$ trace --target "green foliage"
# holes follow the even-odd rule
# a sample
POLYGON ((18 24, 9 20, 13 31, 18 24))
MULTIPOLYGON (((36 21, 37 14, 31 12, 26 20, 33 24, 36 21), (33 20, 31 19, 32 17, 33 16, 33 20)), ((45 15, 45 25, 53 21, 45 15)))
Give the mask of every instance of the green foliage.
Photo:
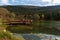
POLYGON ((21 40, 13 35, 13 34, 8 31, 6 32, 0 31, 0 38, 4 38, 3 39, 5 38, 11 40, 21 40))
MULTIPOLYGON (((43 19, 44 20, 60 20, 60 11, 59 13, 60 9, 58 8, 59 9, 58 11, 55 7, 51 7, 54 9, 50 9, 50 7, 35 7, 21 6, 1 6, 4 8, 8 9, 10 11, 10 15, 9 13, 7 18, 6 13, 4 17, 8 22, 9 22, 13 20, 27 19, 31 19, 35 22, 32 23, 34 24, 30 26, 24 25, 19 25, 15 26, 17 25, 13 26, 14 25, 6 27, 8 26, 6 25, 2 25, 4 24, 0 25, 2 27, 8 28, 6 29, 12 32, 21 33, 30 32, 28 33, 32 32, 34 32, 41 33, 39 32, 48 33, 59 34, 60 32, 59 33, 60 30, 58 30, 55 28, 48 28, 44 26, 48 25, 51 25, 53 23, 49 24, 50 23, 47 24, 43 21, 39 21, 42 20, 42 14, 44 14, 43 19), (11 12, 12 12, 12 13, 11 14, 11 12), (48 31, 47 32, 47 30, 48 30, 48 31)), ((4 21, 1 17, 0 22, 2 23, 4 21)), ((7 35, 6 34, 2 34, 2 36, 3 38, 3 35, 7 35)), ((4 13, 5 13, 5 12, 4 11, 4 13)), ((52 26, 50 26, 50 27, 51 27, 52 26)))

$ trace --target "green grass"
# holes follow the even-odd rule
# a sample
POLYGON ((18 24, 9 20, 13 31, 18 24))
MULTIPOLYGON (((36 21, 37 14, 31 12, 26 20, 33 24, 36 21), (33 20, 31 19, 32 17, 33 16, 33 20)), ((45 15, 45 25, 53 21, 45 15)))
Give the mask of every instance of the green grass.
POLYGON ((21 39, 15 36, 10 32, 8 31, 6 32, 0 31, 0 38, 3 38, 4 40, 4 38, 12 40, 19 40, 21 39))
POLYGON ((10 32, 7 30, 5 33, 4 31, 8 26, 9 25, 1 24, 0 25, 0 39, 3 40, 7 40, 5 39, 10 40, 19 40, 21 39, 15 36, 10 32))

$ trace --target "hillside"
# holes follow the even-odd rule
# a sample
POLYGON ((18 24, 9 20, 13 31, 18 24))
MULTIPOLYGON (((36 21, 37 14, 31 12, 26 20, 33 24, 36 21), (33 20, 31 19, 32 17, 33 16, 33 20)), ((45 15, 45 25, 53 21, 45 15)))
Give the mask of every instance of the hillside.
POLYGON ((60 28, 59 21, 60 21, 60 6, 47 6, 47 7, 39 7, 39 6, 25 6, 23 5, 23 6, 20 5, 20 6, 0 6, 0 8, 1 10, 0 10, 0 13, 2 17, 2 20, 1 21, 2 21, 2 23, 6 22, 7 23, 7 22, 10 23, 11 21, 16 21, 16 20, 32 20, 33 21, 30 25, 25 25, 25 24, 22 24, 22 25, 20 24, 20 25, 7 25, 8 27, 6 29, 14 33, 30 33, 32 32, 35 33, 36 32, 36 33, 39 33, 42 32, 42 33, 48 33, 49 32, 50 34, 59 34, 60 35, 60 32, 59 31, 60 31, 59 27, 60 28), (57 20, 59 20, 57 23, 57 20), (6 13, 7 10, 7 13, 6 13), (5 21, 3 22, 3 21, 5 21), (57 25, 55 26, 55 25, 57 25), (57 27, 57 26, 59 26, 57 27), (16 30, 14 31, 14 30, 16 30), (2 9, 1 8, 2 8, 2 9), (48 31, 47 31, 48 30, 48 31))
POLYGON ((12 12, 18 15, 22 15, 20 14, 27 15, 31 15, 38 14, 40 17, 43 13, 45 16, 44 20, 45 19, 48 19, 49 20, 53 18, 53 20, 60 20, 60 6, 59 5, 57 6, 49 6, 45 7, 35 6, 31 6, 23 5, 17 6, 19 5, 15 6, 0 6, 1 7, 8 9, 8 12, 9 10, 12 14, 12 12))
MULTIPOLYGON (((60 10, 60 6, 58 5, 58 6, 47 6, 47 7, 40 7, 40 6, 27 6, 27 5, 21 5, 19 6, 18 4, 17 6, 0 6, 8 9, 8 10, 18 12, 14 10, 20 10, 20 11, 23 11, 25 9, 25 11, 28 9, 28 12, 30 10, 38 11, 39 12, 39 11, 52 11, 53 10, 53 11, 55 10, 56 11, 57 10, 57 11, 60 10), (40 10, 38 11, 38 10, 40 10)), ((19 12, 19 11, 18 11, 19 12)))

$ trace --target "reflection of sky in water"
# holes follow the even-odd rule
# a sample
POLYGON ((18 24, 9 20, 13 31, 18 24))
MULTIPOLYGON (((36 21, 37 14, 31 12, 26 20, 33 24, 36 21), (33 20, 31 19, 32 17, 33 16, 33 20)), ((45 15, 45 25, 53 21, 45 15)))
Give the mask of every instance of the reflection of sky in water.
POLYGON ((38 40, 51 40, 49 39, 53 40, 57 39, 60 40, 60 36, 53 35, 40 33, 38 34, 15 34, 17 33, 13 34, 17 36, 22 36, 24 39, 29 38, 31 38, 37 40, 38 37, 38 40))
POLYGON ((60 40, 60 36, 56 36, 57 39, 60 40))
MULTIPOLYGON (((56 39, 60 40, 60 36, 53 35, 49 35, 45 34, 45 39, 47 40, 51 38, 52 39, 56 39)), ((43 37, 43 39, 44 39, 44 38, 43 37)))

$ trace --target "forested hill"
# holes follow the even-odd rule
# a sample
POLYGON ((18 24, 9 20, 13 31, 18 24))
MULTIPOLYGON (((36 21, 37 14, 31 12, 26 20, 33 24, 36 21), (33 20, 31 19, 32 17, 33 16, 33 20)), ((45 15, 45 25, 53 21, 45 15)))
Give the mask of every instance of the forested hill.
POLYGON ((43 13, 49 12, 53 12, 60 11, 60 6, 49 6, 45 7, 35 6, 31 6, 23 5, 17 6, 19 5, 15 6, 0 6, 1 7, 7 8, 9 11, 19 13, 38 13, 45 12, 43 13))
POLYGON ((38 14, 40 17, 43 13, 45 15, 45 19, 49 19, 60 20, 60 5, 56 6, 48 6, 46 7, 34 6, 22 5, 17 6, 19 5, 16 6, 11 6, 7 5, 9 6, 0 6, 1 7, 8 9, 11 13, 14 12, 14 13, 19 15, 20 14, 25 14, 23 15, 27 14, 26 15, 30 14, 35 15, 33 14, 38 14))

